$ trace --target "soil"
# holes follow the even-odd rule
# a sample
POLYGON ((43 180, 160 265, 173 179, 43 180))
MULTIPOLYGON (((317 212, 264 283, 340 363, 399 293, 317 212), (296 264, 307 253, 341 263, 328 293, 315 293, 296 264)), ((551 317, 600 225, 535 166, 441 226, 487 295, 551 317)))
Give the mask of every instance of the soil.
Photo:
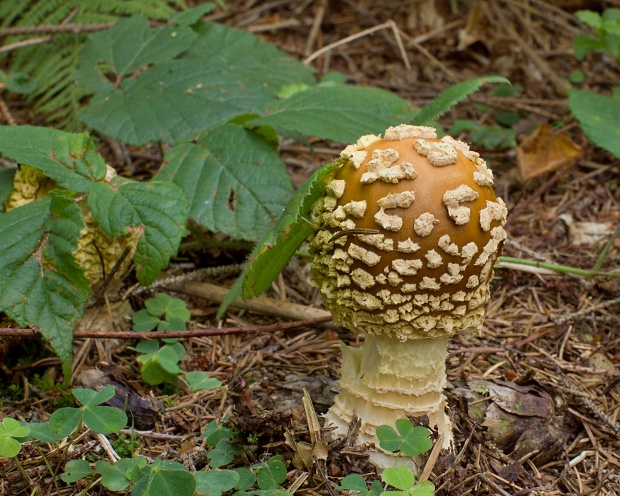
MULTIPOLYGON (((619 62, 601 53, 576 61, 571 40, 588 29, 574 18, 576 9, 618 7, 618 1, 518 0, 463 1, 277 0, 269 2, 230 0, 210 18, 251 31, 301 60, 308 58, 319 76, 335 69, 345 73, 350 83, 382 87, 421 107, 452 84, 486 74, 503 75, 521 90, 504 97, 495 95, 495 87, 485 87, 439 120, 445 130, 460 119, 482 126, 496 125, 501 113, 516 115, 517 143, 498 149, 475 145, 495 173, 497 192, 509 207, 507 256, 588 270, 612 271, 620 265, 620 196, 618 159, 589 142, 568 109, 566 92, 572 71, 582 70, 586 80, 578 87, 603 93, 620 84, 619 62), (539 136, 546 123, 552 127, 546 136, 539 136), (551 155, 557 160, 547 171, 551 155)), ((503 264, 496 272, 484 330, 480 337, 451 339, 446 393, 455 436, 455 450, 432 455, 426 470, 439 495, 620 495, 620 285, 617 278, 551 271, 540 265, 503 264)), ((76 340, 74 385, 87 384, 93 368, 99 367, 108 381, 130 392, 140 421, 140 455, 180 461, 197 470, 206 466, 201 430, 213 419, 234 427, 247 444, 245 456, 249 462, 281 453, 289 468, 285 489, 299 482, 295 495, 333 495, 342 476, 360 472, 369 481, 378 478, 366 460, 368 448, 331 441, 326 457, 309 469, 299 461, 299 442, 310 442, 309 422, 301 400, 306 390, 320 419, 338 390, 339 342, 356 345, 363 339, 328 323, 309 324, 307 318, 322 317, 320 295, 307 284, 308 263, 295 257, 265 296, 291 310, 294 304, 318 311, 294 319, 266 307, 261 312, 234 307, 222 321, 215 318, 218 302, 196 294, 195 283, 166 292, 186 300, 192 313, 192 329, 242 328, 238 334, 208 334, 183 341, 188 355, 185 370, 206 370, 223 381, 225 388, 188 394, 183 388, 153 389, 142 382, 130 340, 85 338, 76 340)), ((20 456, 28 481, 10 460, 0 460, 0 493, 9 495, 30 494, 38 484, 42 494, 77 494, 86 487, 79 483, 57 490, 39 452, 25 444, 20 456)), ((205 248, 172 265, 170 275, 193 277, 198 268, 210 268, 204 281, 222 288, 231 285, 246 252, 232 248, 205 248)), ((281 152, 297 187, 318 167, 338 155, 342 145, 314 140, 312 149, 284 140, 281 152)), ((3 401, 2 414, 30 420, 47 420, 60 393, 31 387, 25 398, 3 401)), ((18 364, 5 371, 6 380, 22 385, 31 371, 53 378, 59 373, 58 361, 48 356, 35 363, 18 364)), ((89 433, 80 437, 68 457, 77 459, 89 451, 104 456, 99 437, 89 433)), ((129 169, 106 142, 101 149, 118 170, 129 169)), ((151 292, 134 292, 129 301, 139 309, 151 292)), ((32 350, 31 342, 22 340, 10 353, 23 354, 32 350)), ((125 150, 144 161, 149 150, 125 150)), ((23 111, 15 117, 21 125, 29 122, 23 111)), ((99 485, 88 494, 109 494, 99 485)), ((110 329, 112 325, 103 320, 96 329, 110 329)), ((471 143, 472 134, 460 135, 471 143)), ((123 321, 115 330, 127 328, 123 321)))

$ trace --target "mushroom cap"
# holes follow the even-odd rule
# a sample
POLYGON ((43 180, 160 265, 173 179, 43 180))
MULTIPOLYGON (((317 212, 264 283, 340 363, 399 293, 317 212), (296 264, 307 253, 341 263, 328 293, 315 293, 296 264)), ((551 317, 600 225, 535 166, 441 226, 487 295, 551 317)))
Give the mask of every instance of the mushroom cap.
POLYGON ((390 335, 401 339, 449 336, 461 332, 471 334, 480 333, 494 264, 506 238, 503 226, 507 213, 506 205, 493 192, 493 176, 483 160, 464 143, 449 137, 438 139, 432 127, 402 125, 386 130, 384 139, 374 136, 364 136, 354 145, 350 145, 341 153, 347 160, 326 184, 327 195, 313 206, 313 222, 321 226, 311 241, 312 265, 311 282, 320 289, 326 306, 339 324, 356 332, 390 335))

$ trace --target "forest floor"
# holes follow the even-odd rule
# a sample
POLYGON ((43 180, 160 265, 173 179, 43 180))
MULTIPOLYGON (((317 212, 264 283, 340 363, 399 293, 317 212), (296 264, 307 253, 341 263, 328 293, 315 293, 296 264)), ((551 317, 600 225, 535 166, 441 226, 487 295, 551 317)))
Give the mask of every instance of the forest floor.
MULTIPOLYGON (((227 1, 227 11, 216 10, 211 18, 252 32, 300 59, 310 58, 319 75, 335 69, 349 76, 349 83, 382 87, 421 107, 451 84, 485 74, 504 75, 513 85, 507 96, 497 95, 494 87, 486 87, 439 120, 445 130, 462 120, 481 135, 461 134, 488 162, 496 177, 496 191, 509 207, 507 256, 582 269, 612 270, 620 265, 620 206, 619 161, 587 140, 567 107, 566 89, 571 72, 581 70, 586 78, 578 87, 604 92, 620 84, 620 69, 614 60, 596 53, 579 62, 573 54, 572 39, 588 29, 574 18, 575 8, 608 8, 613 2, 514 0, 439 2, 349 0, 304 2, 282 0, 265 2, 227 1), (349 36, 374 28, 374 32, 348 40, 349 36), (336 46, 314 57, 320 49, 339 42, 336 46)), ((455 453, 442 453, 432 463, 431 479, 438 495, 619 495, 620 483, 620 280, 506 264, 497 269, 483 333, 478 338, 453 338, 449 347, 447 396, 455 437, 455 453)), ((296 327, 266 332, 260 327, 288 321, 265 307, 262 312, 232 308, 223 322, 215 319, 218 303, 183 290, 158 289, 186 300, 192 313, 192 327, 245 327, 245 333, 195 338, 184 342, 188 355, 185 369, 210 371, 228 387, 189 394, 180 389, 151 391, 142 381, 129 341, 80 339, 74 365, 76 386, 83 382, 84 372, 97 366, 136 394, 167 406, 141 437, 141 454, 205 466, 196 453, 202 445, 200 434, 210 420, 226 421, 253 442, 249 457, 282 454, 290 465, 286 488, 299 481, 295 495, 332 495, 342 476, 358 472, 373 480, 372 468, 365 461, 365 450, 329 451, 324 470, 311 473, 293 460, 294 448, 287 431, 298 441, 308 441, 308 425, 301 400, 306 389, 318 414, 324 413, 336 395, 341 341, 356 345, 362 338, 331 325, 296 327)), ((306 260, 295 257, 266 295, 281 307, 293 304, 320 310, 320 294, 306 283, 309 270, 306 260)), ((244 251, 227 248, 211 248, 192 253, 172 270, 176 275, 202 267, 213 267, 207 283, 228 288, 236 278, 223 267, 243 261, 244 251)), ((297 187, 318 167, 337 156, 342 145, 315 141, 312 150, 284 141, 281 152, 297 187)), ((6 414, 16 411, 24 418, 48 417, 55 397, 51 394, 2 403, 6 414)), ((24 463, 32 483, 41 484, 44 494, 56 494, 39 453, 32 449, 24 463)), ((4 464, 4 494, 31 494, 28 484, 10 464, 4 464)), ((41 375, 58 368, 55 360, 35 364, 41 375)), ((149 292, 132 298, 133 308, 140 308, 149 292)), ((78 494, 80 485, 63 488, 62 494, 78 494)), ((95 437, 80 437, 78 451, 95 437)), ((107 149, 111 165, 124 170, 107 149)), ((109 494, 102 487, 89 494, 109 494)))

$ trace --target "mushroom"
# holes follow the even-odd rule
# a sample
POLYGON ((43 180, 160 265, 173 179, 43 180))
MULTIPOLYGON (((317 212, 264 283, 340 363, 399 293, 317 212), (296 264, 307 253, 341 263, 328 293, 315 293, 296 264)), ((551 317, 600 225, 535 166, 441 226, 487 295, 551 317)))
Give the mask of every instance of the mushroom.
MULTIPOLYGON (((347 146, 341 155, 347 160, 326 182, 326 195, 313 205, 312 218, 319 227, 310 244, 312 259, 311 284, 319 288, 325 304, 338 324, 366 337, 360 349, 342 345, 341 390, 326 416, 326 426, 334 427, 333 435, 345 436, 354 417, 361 418, 358 443, 376 443, 376 427, 386 424, 393 426, 399 418, 427 416, 429 425, 436 428, 445 448, 451 448, 452 437, 443 390, 446 383, 445 365, 448 338, 458 333, 470 336, 481 333, 494 263, 506 239, 505 224, 507 212, 505 203, 494 195, 492 174, 481 157, 464 143, 447 136, 439 140, 433 127, 402 125, 387 129, 383 138, 371 135, 360 138, 356 144, 347 146)), ((378 450, 371 454, 371 462, 380 468, 402 463, 388 453, 378 450)))
MULTIPOLYGON (((81 199, 79 204, 83 211, 85 228, 82 229, 74 257, 83 270, 93 290, 98 289, 103 285, 107 275, 122 257, 124 251, 128 249, 128 254, 117 269, 117 274, 122 274, 128 269, 137 246, 141 233, 139 229, 129 228, 127 234, 113 239, 107 236, 94 219, 85 199, 81 199)), ((57 188, 56 183, 36 168, 26 165, 21 165, 14 175, 12 189, 4 206, 6 212, 25 204, 48 197, 50 191, 57 188)), ((106 164, 107 171, 104 180, 108 184, 116 175, 116 170, 106 164)), ((108 290, 120 284, 120 279, 109 282, 108 290)))

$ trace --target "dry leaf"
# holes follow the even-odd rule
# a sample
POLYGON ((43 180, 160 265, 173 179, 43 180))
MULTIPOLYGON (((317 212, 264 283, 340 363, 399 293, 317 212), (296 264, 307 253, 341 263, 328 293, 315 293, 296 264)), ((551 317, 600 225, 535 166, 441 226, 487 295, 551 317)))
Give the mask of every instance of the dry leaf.
POLYGON ((476 6, 469 11, 464 28, 458 32, 459 42, 457 48, 460 51, 465 50, 477 42, 490 39, 487 32, 489 27, 485 17, 481 8, 476 6))
POLYGON ((561 214, 558 218, 564 222, 568 228, 568 237, 570 245, 596 245, 602 241, 606 241, 613 233, 617 225, 612 222, 583 222, 575 221, 571 214, 561 214))
POLYGON ((582 156, 583 150, 564 133, 553 133, 551 125, 544 123, 533 134, 525 138, 516 150, 517 156, 517 161, 523 182, 548 172, 557 170, 567 165, 582 156))

